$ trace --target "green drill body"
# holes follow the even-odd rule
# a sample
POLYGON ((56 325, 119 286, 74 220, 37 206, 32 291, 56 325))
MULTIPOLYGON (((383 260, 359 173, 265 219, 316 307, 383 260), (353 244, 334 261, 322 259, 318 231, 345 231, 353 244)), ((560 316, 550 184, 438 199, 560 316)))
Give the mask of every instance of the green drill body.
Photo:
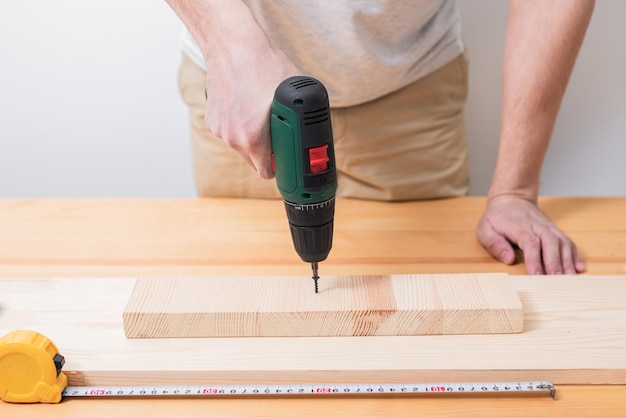
POLYGON ((327 258, 332 246, 335 195, 337 186, 337 182, 330 109, 326 90, 320 82, 310 77, 296 76, 283 81, 276 90, 272 107, 270 124, 274 167, 278 189, 283 197, 295 250, 303 261, 311 263, 317 291, 317 264, 327 258))

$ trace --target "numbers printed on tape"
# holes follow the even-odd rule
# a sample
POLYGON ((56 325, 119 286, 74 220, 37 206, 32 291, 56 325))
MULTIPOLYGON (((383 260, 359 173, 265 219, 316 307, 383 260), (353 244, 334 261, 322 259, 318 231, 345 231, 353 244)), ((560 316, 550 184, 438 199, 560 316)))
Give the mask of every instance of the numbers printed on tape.
POLYGON ((481 393, 546 393, 555 396, 555 389, 551 381, 539 382, 482 382, 452 383, 376 384, 290 385, 245 385, 187 386, 130 386, 108 387, 68 387, 63 390, 63 397, 83 397, 162 396, 260 396, 271 395, 275 396, 302 395, 338 395, 381 394, 436 394, 481 393))

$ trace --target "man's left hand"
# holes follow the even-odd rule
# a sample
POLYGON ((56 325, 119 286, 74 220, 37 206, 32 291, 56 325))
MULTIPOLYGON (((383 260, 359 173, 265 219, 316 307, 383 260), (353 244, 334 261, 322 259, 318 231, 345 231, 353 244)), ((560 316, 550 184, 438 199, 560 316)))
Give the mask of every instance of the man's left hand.
POLYGON ((562 274, 576 274, 585 270, 585 266, 573 241, 568 237, 538 208, 537 204, 520 197, 509 195, 501 195, 489 198, 486 210, 480 220, 477 229, 477 237, 481 244, 490 252, 493 257, 506 264, 512 264, 516 262, 515 246, 519 247, 524 253, 524 260, 527 271, 532 275, 549 274, 553 275, 562 274))

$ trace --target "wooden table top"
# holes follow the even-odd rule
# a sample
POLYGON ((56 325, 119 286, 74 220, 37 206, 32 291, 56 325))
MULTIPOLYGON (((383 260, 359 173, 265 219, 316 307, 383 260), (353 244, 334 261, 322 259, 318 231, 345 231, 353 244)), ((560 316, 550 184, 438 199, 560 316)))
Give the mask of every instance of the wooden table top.
MULTIPOLYGON (((293 249, 281 201, 237 199, 0 199, 0 278, 31 277, 131 277, 145 275, 303 275, 309 273, 309 267, 299 260, 293 249)), ((0 416, 63 417, 86 416, 207 416, 266 417, 299 416, 386 417, 415 416, 626 416, 626 385, 601 386, 559 386, 556 401, 549 398, 508 397, 404 398, 399 397, 288 399, 69 399, 58 405, 12 405, 0 403, 0 416)), ((511 274, 525 274, 523 263, 507 267, 492 259, 475 239, 475 227, 485 205, 485 198, 459 198, 424 202, 386 203, 341 199, 337 202, 333 251, 328 260, 320 264, 320 274, 356 274, 504 272, 511 274)), ((539 205, 576 243, 587 265, 587 274, 626 274, 626 198, 542 198, 539 205)))

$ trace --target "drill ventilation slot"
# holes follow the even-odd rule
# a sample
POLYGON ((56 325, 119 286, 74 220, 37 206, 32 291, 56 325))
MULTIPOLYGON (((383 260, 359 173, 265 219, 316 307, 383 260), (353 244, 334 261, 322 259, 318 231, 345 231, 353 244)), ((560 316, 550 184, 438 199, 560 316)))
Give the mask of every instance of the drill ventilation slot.
POLYGON ((305 79, 300 79, 296 81, 289 83, 290 85, 296 89, 298 89, 303 88, 308 86, 317 85, 317 81, 311 78, 303 78, 305 79))
POLYGON ((320 123, 327 121, 329 116, 328 113, 328 108, 324 106, 324 108, 312 111, 303 112, 304 116, 304 125, 309 125, 313 124, 320 123))

